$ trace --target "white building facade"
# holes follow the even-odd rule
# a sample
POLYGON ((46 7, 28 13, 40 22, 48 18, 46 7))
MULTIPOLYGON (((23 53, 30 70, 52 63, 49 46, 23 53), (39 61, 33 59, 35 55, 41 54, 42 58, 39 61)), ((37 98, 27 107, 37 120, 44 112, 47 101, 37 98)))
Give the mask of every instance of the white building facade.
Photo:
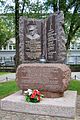
POLYGON ((14 63, 14 57, 16 52, 15 47, 15 38, 11 38, 7 43, 7 45, 6 46, 2 46, 0 49, 0 64, 1 62, 4 63, 7 61, 14 63))
POLYGON ((67 64, 80 64, 80 39, 78 39, 75 43, 71 43, 70 46, 70 47, 67 54, 67 64))

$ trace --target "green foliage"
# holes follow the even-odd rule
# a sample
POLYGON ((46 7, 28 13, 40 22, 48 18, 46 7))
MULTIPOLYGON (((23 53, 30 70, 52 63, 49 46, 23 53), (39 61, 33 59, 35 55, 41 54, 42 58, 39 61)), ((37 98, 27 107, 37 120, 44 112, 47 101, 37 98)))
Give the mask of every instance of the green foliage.
POLYGON ((30 102, 30 96, 28 95, 26 96, 25 97, 26 101, 29 102, 30 102))
MULTIPOLYGON (((25 1, 25 7, 24 11, 26 11, 24 13, 28 13, 26 15, 30 18, 36 18, 40 19, 45 17, 46 15, 45 16, 46 11, 44 4, 43 4, 38 0, 37 0, 34 2, 28 0, 27 4, 25 1), (45 13, 42 12, 44 12, 45 10, 45 13)), ((24 15, 26 14, 22 14, 24 15)))
POLYGON ((69 66, 71 70, 71 71, 76 72, 80 72, 80 64, 73 64, 69 65, 69 66))
POLYGON ((72 39, 79 37, 80 37, 80 0, 67 0, 69 1, 63 0, 59 0, 59 2, 59 3, 58 2, 57 4, 58 0, 53 0, 55 1, 51 0, 46 0, 48 1, 44 4, 48 7, 45 8, 49 8, 49 6, 52 6, 53 8, 54 13, 56 11, 57 11, 58 4, 59 4, 59 9, 61 12, 61 9, 64 13, 65 21, 65 31, 67 40, 66 47, 68 50, 71 40, 72 42, 72 39))
POLYGON ((6 45, 7 40, 8 40, 12 37, 14 36, 14 24, 12 16, 5 16, 1 18, 0 19, 0 48, 2 45, 6 45))
POLYGON ((69 66, 78 67, 80 68, 80 64, 72 64, 69 66))
POLYGON ((0 14, 0 48, 3 44, 4 47, 6 45, 7 41, 8 40, 12 37, 14 37, 14 15, 10 14, 11 10, 11 7, 13 7, 8 4, 5 3, 8 2, 4 0, 0 0, 0 7, 1 5, 0 14))
MULTIPOLYGON (((17 19, 21 16, 26 16, 30 18, 37 18, 39 19, 47 17, 49 13, 48 12, 49 9, 52 8, 54 13, 55 12, 57 11, 58 3, 59 5, 59 9, 63 11, 64 12, 65 22, 65 30, 67 42, 66 44, 66 48, 68 49, 71 41, 75 38, 75 41, 79 36, 80 38, 80 0, 59 0, 59 4, 58 2, 57 4, 58 0, 46 0, 46 2, 42 1, 44 2, 43 4, 38 0, 37 0, 34 2, 33 2, 30 0, 19 0, 21 1, 17 0, 11 2, 13 2, 12 4, 8 4, 7 1, 3 0, 0 0, 1 11, 3 8, 3 13, 0 14, 1 18, 0 16, 0 46, 5 45, 7 40, 9 40, 10 37, 14 37, 14 26, 15 28, 15 34, 16 38, 18 38, 16 41, 17 42, 16 46, 18 46, 19 41, 18 35, 19 31, 18 27, 19 29, 19 19, 17 19), (14 16, 18 15, 16 14, 19 13, 19 14, 18 18, 15 17, 16 19, 14 20, 14 16), (16 9, 16 5, 18 2, 18 6, 16 9), (15 3, 15 7, 14 5, 15 3), (16 30, 17 28, 17 32, 16 30)), ((18 52, 18 49, 17 50, 18 52)), ((18 59, 17 60, 18 62, 18 59)))
POLYGON ((27 102, 29 102, 36 103, 40 101, 37 100, 37 96, 33 99, 29 98, 31 97, 27 95, 28 96, 25 96, 27 102))

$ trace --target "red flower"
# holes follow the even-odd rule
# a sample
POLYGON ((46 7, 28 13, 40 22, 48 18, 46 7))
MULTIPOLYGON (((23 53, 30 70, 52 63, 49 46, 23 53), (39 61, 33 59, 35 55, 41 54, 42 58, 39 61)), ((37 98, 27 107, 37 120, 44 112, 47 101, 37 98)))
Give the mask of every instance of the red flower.
POLYGON ((37 90, 34 90, 33 93, 36 94, 37 94, 37 90))
POLYGON ((36 94, 32 94, 30 98, 35 98, 36 94))
POLYGON ((35 90, 32 92, 38 95, 40 95, 40 91, 36 90, 35 90))
POLYGON ((31 96, 31 98, 35 98, 35 95, 36 97, 37 92, 38 91, 34 90, 31 96))
POLYGON ((41 96, 39 95, 41 94, 40 91, 37 91, 37 95, 41 96))
POLYGON ((34 90, 30 98, 35 98, 36 95, 39 97, 37 98, 39 102, 40 100, 40 93, 41 95, 40 91, 36 90, 34 90))

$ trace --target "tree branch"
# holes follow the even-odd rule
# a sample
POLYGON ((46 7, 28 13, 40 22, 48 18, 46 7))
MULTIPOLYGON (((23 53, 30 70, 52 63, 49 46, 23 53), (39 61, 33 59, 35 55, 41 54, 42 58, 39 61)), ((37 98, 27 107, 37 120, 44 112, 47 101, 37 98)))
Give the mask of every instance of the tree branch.
POLYGON ((25 7, 26 0, 23 0, 23 4, 21 12, 21 16, 23 16, 24 7, 25 7))

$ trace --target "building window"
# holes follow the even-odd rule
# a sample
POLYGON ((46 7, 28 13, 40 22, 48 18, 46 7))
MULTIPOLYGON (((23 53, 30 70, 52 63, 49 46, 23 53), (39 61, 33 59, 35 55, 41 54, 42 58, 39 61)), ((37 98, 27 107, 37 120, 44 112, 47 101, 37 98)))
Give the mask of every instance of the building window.
POLYGON ((9 44, 9 49, 12 50, 12 46, 10 45, 9 44))
POLYGON ((67 61, 68 64, 75 64, 75 56, 68 56, 67 61))
POLYGON ((4 50, 6 50, 6 46, 4 46, 4 50))
POLYGON ((16 49, 15 45, 13 45, 13 49, 16 49))
POLYGON ((77 49, 80 49, 80 43, 77 44, 77 49))
POLYGON ((74 49, 75 45, 73 44, 71 44, 70 48, 73 49, 74 49))

